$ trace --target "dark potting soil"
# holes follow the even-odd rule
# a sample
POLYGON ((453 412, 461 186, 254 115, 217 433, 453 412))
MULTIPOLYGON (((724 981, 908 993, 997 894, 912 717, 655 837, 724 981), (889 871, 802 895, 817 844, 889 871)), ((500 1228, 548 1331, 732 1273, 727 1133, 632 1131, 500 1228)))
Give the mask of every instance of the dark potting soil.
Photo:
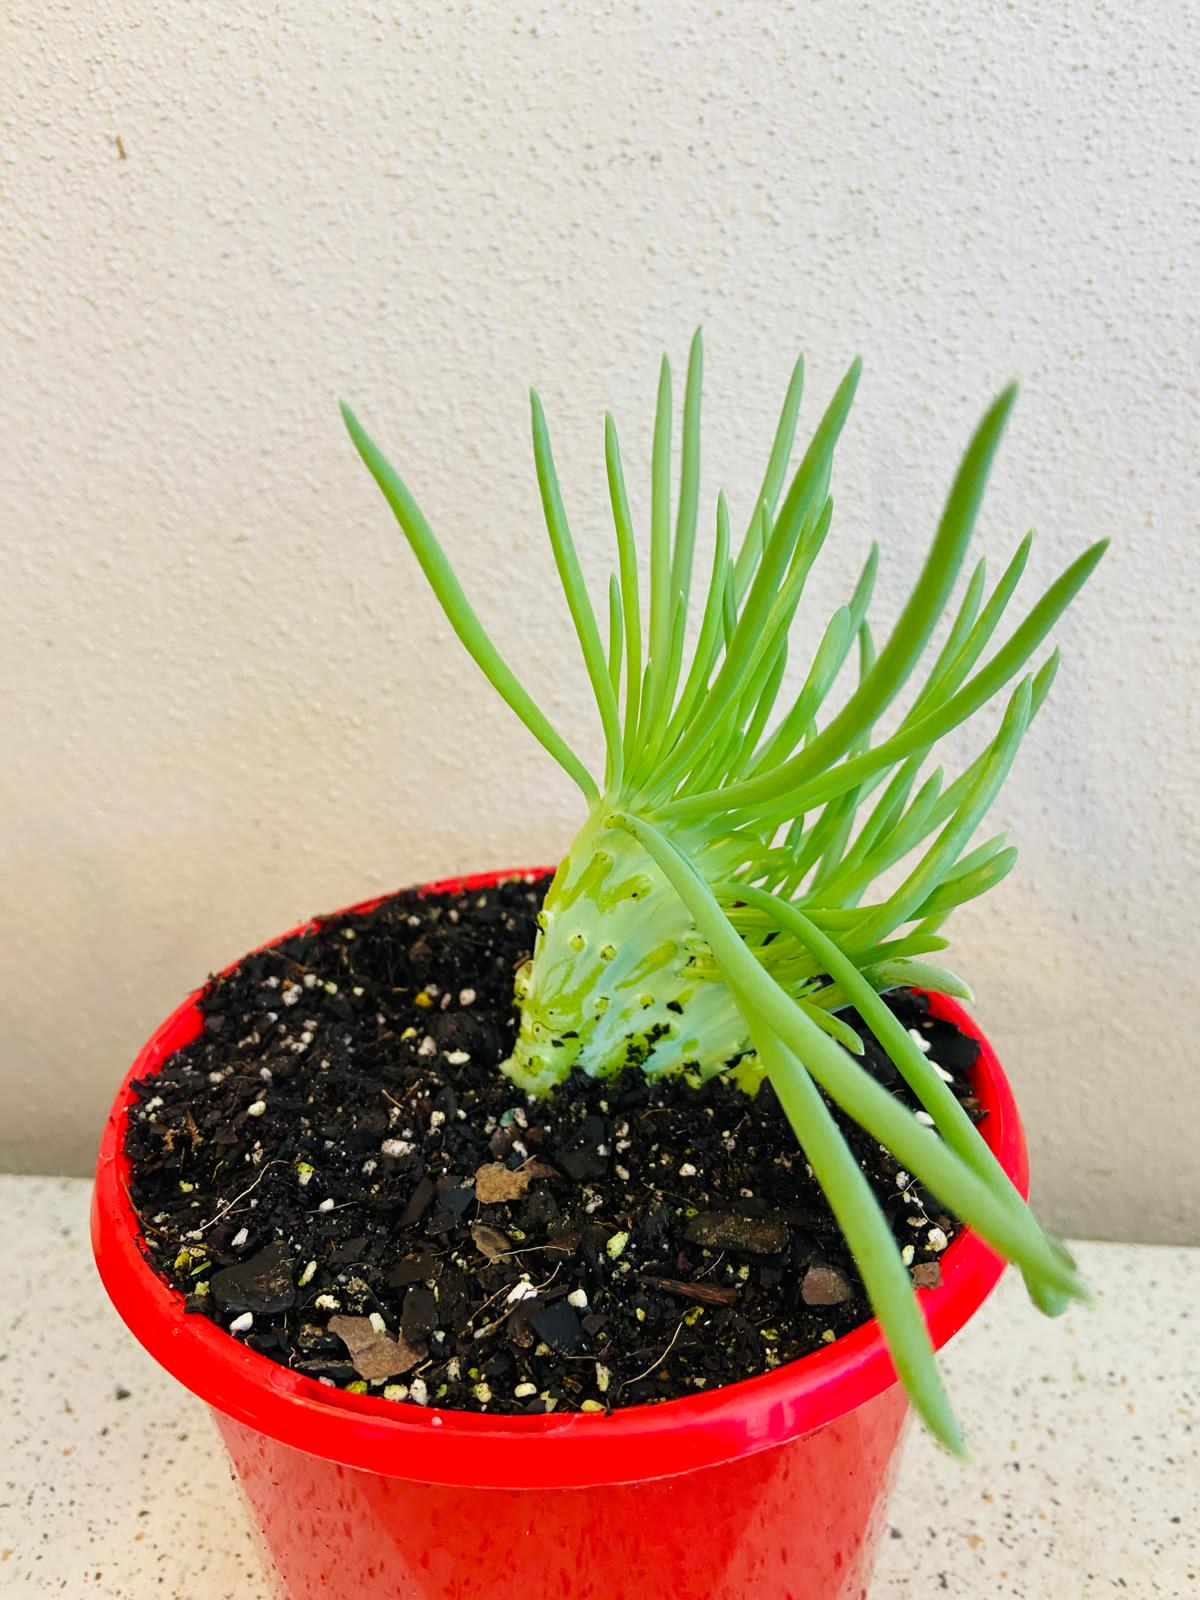
MULTIPOLYGON (((752 1098, 723 1078, 696 1089, 677 1077, 650 1083, 636 1069, 604 1082, 577 1072, 549 1098, 531 1101, 498 1071, 514 1035, 513 969, 531 951, 546 880, 524 877, 493 888, 427 895, 403 891, 367 914, 340 915, 243 961, 205 993, 203 1034, 136 1087, 126 1135, 132 1197, 153 1261, 193 1309, 265 1355, 320 1380, 409 1402, 492 1412, 603 1409, 677 1397, 758 1374, 816 1349, 864 1321, 870 1312, 850 1255, 768 1083, 752 1098)), ((937 1283, 940 1255, 957 1224, 874 1140, 838 1115, 920 1283, 937 1283)), ((968 1107, 977 1044, 903 992, 890 999, 968 1107)), ((912 1103, 902 1080, 852 1012, 870 1070, 900 1098, 912 1103)))

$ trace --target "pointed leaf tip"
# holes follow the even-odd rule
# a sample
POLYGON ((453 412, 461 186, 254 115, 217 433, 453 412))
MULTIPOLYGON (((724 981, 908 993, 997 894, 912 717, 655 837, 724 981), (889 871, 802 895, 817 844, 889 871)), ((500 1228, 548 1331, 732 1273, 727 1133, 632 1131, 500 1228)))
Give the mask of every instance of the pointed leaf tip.
MULTIPOLYGON (((353 445, 372 473, 378 479, 378 468, 382 460, 378 448, 350 405, 343 400, 339 400, 339 408, 344 425, 353 445)), ((388 464, 382 461, 382 466, 386 468, 388 464)))
POLYGON ((1019 383, 1015 378, 998 395, 990 408, 985 422, 993 422, 997 429, 1003 428, 1007 421, 1019 394, 1019 383))
POLYGON ((970 1462, 972 1458, 965 1439, 956 1422, 952 1432, 946 1437, 942 1437, 940 1441, 950 1454, 957 1460, 965 1464, 970 1462))
POLYGON ((844 396, 842 403, 844 411, 848 412, 856 394, 863 367, 862 355, 856 355, 850 364, 841 382, 834 404, 836 404, 839 397, 844 396))

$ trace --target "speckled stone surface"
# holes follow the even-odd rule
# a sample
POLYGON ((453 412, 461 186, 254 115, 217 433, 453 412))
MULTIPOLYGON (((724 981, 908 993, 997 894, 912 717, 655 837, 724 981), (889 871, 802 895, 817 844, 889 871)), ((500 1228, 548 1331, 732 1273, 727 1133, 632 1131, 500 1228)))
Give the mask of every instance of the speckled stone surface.
MULTIPOLYGON (((1077 1247, 1098 1304, 1050 1324, 1028 1309, 1013 1274, 947 1354, 945 1368, 976 1458, 962 1468, 916 1433, 910 1437, 871 1600, 1018 1597, 1022 1600, 1094 1600, 1111 1595, 1184 1597, 1200 1591, 1200 1431, 1197 1427, 1200 1250, 1090 1243, 1077 1247)), ((91 1266, 86 1234, 89 1185, 82 1181, 0 1177, 4 1278, 0 1330, 0 1595, 132 1600, 270 1600, 236 1491, 205 1410, 143 1355, 109 1307, 91 1266)))

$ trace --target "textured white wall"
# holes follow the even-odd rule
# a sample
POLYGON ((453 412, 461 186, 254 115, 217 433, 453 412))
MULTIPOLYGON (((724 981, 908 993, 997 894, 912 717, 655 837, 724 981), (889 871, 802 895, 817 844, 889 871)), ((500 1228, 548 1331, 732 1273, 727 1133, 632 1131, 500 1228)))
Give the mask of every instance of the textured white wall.
POLYGON ((838 535, 814 589, 822 606, 838 597, 872 535, 883 538, 882 611, 895 614, 971 425, 1014 372, 1026 386, 998 466, 978 545, 998 562, 1033 522, 1032 590, 1100 532, 1115 548, 1060 634, 1066 666, 997 811, 1024 848, 1019 873, 959 922, 957 953, 1029 1115, 1042 1206, 1062 1228, 1121 1237, 1197 1237, 1196 525, 1197 11, 1186 1, 963 7, 948 3, 553 5, 54 5, 14 0, 0 41, 0 554, 1 840, 7 931, 1 991, 0 1166, 85 1171, 116 1078, 151 1025, 206 971, 311 911, 446 870, 552 859, 579 816, 573 793, 466 664, 340 429, 333 399, 345 393, 402 465, 510 653, 581 742, 595 744, 541 530, 527 440, 525 384, 540 383, 590 573, 608 571, 600 418, 605 403, 621 417, 640 507, 658 349, 682 359, 693 322, 704 321, 708 348, 706 498, 720 479, 745 511, 794 349, 809 353, 808 423, 856 349, 868 365, 836 477, 838 535))

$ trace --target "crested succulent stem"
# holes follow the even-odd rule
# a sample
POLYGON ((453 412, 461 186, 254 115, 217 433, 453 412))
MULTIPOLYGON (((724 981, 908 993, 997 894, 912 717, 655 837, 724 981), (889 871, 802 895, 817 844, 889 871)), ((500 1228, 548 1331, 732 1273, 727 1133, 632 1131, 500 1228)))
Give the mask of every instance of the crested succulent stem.
POLYGON ((605 1078, 633 1066, 651 1074, 680 1070, 701 1079, 730 1068, 749 1049, 743 1022, 724 985, 715 979, 707 946, 699 937, 685 906, 641 843, 612 823, 612 807, 600 802, 592 811, 556 870, 540 914, 535 952, 517 974, 515 989, 520 1012, 519 1034, 503 1070, 527 1091, 540 1094, 553 1089, 576 1067, 605 1078))

